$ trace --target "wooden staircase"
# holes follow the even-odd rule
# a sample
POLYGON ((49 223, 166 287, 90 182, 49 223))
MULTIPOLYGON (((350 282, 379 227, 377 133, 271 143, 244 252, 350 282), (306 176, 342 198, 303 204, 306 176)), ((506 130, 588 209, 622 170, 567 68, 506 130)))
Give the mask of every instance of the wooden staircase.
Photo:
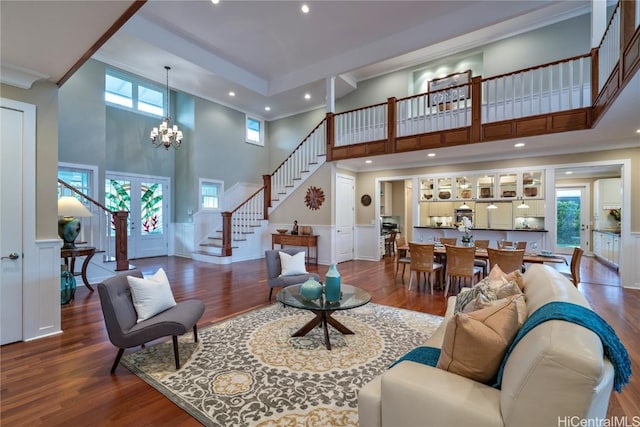
POLYGON ((325 163, 326 131, 325 120, 322 120, 303 140, 272 174, 263 176, 263 185, 232 211, 222 213, 221 222, 212 225, 211 230, 198 244, 198 250, 192 253, 193 259, 209 263, 223 264, 262 257, 261 235, 267 232, 269 214, 273 211, 320 167, 325 163))

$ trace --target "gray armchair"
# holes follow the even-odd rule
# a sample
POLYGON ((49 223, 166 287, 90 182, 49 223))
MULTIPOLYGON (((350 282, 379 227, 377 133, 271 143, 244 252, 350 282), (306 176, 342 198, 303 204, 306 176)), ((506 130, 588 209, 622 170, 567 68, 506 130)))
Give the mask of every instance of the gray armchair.
POLYGON ((285 276, 280 276, 282 270, 279 252, 284 252, 290 255, 294 255, 303 251, 295 248, 283 248, 278 250, 265 250, 265 257, 267 266, 268 284, 270 288, 269 296, 269 300, 271 300, 273 288, 276 287, 283 287, 303 283, 312 277, 316 280, 320 281, 320 276, 315 273, 308 273, 299 275, 285 276))
POLYGON ((111 370, 112 375, 114 373, 126 348, 130 348, 162 337, 171 335, 173 340, 173 346, 176 370, 180 368, 177 337, 193 329, 194 338, 197 343, 197 322, 201 317, 204 311, 204 305, 202 301, 193 299, 181 301, 174 306, 149 319, 137 323, 137 315, 134 306, 126 276, 143 277, 141 271, 133 270, 119 273, 99 284, 98 288, 104 320, 110 341, 119 350, 111 370))

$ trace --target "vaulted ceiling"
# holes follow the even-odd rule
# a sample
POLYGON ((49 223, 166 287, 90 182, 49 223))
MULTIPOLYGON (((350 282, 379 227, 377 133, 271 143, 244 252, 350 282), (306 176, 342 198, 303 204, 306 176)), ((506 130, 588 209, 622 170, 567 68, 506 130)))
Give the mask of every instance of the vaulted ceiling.
MULTIPOLYGON (((309 1, 309 14, 301 11, 302 1, 263 1, 221 0, 218 5, 208 1, 149 0, 122 26, 116 21, 135 1, 15 1, 1 0, 0 5, 2 82, 26 87, 39 78, 59 82, 86 55, 160 83, 165 83, 165 65, 171 65, 170 84, 173 88, 270 120, 325 106, 326 77, 336 76, 336 98, 355 90, 360 82, 372 77, 432 60, 589 12, 590 0, 555 1, 309 1), (119 30, 103 44, 100 39, 114 24, 119 30), (94 53, 92 46, 101 46, 94 53)), ((582 150, 603 149, 594 142, 598 138, 631 139, 631 123, 640 113, 637 97, 629 96, 619 118, 609 124, 611 113, 598 126, 602 132, 587 131, 572 137, 582 150)), ((501 155, 514 141, 487 144, 478 154, 469 149, 469 156, 501 155)), ((553 138, 538 138, 537 153, 558 151, 553 138)), ((627 91, 640 93, 637 75, 627 91)), ((409 165, 412 161, 398 158, 396 163, 409 165)), ((578 150, 577 145, 567 144, 564 150, 578 150)))

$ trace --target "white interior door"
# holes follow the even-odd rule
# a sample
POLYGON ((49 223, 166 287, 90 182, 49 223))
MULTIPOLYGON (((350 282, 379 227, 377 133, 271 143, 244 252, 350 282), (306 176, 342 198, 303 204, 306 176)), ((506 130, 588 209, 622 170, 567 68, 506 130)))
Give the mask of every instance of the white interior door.
POLYGON ((23 270, 22 209, 22 167, 23 155, 22 151, 23 143, 23 112, 3 107, 0 110, 0 214, 0 289, 0 345, 23 340, 23 322, 22 315, 23 270))
POLYGON ((355 219, 355 178, 345 175, 336 175, 336 192, 335 197, 336 227, 336 262, 343 262, 353 260, 354 238, 353 234, 355 219))
POLYGON ((110 209, 115 210, 123 209, 129 211, 128 234, 128 258, 139 258, 157 256, 163 256, 168 254, 168 230, 170 214, 170 179, 165 177, 138 176, 107 173, 105 187, 106 206, 110 209))

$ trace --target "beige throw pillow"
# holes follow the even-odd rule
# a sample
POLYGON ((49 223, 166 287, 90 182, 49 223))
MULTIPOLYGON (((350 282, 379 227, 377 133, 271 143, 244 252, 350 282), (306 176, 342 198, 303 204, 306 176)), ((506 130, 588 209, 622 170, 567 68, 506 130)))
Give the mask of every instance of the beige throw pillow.
POLYGON ((502 285, 508 282, 515 280, 520 290, 524 290, 524 280, 522 274, 517 270, 507 274, 497 265, 494 265, 491 270, 488 276, 484 279, 494 288, 502 285))
POLYGON ((519 313, 523 306, 516 303, 517 298, 523 300, 523 296, 514 296, 498 301, 486 308, 469 313, 458 313, 447 323, 440 356, 436 367, 484 383, 489 383, 495 378, 504 354, 514 338, 521 324, 520 319, 526 318, 526 314, 519 313))

